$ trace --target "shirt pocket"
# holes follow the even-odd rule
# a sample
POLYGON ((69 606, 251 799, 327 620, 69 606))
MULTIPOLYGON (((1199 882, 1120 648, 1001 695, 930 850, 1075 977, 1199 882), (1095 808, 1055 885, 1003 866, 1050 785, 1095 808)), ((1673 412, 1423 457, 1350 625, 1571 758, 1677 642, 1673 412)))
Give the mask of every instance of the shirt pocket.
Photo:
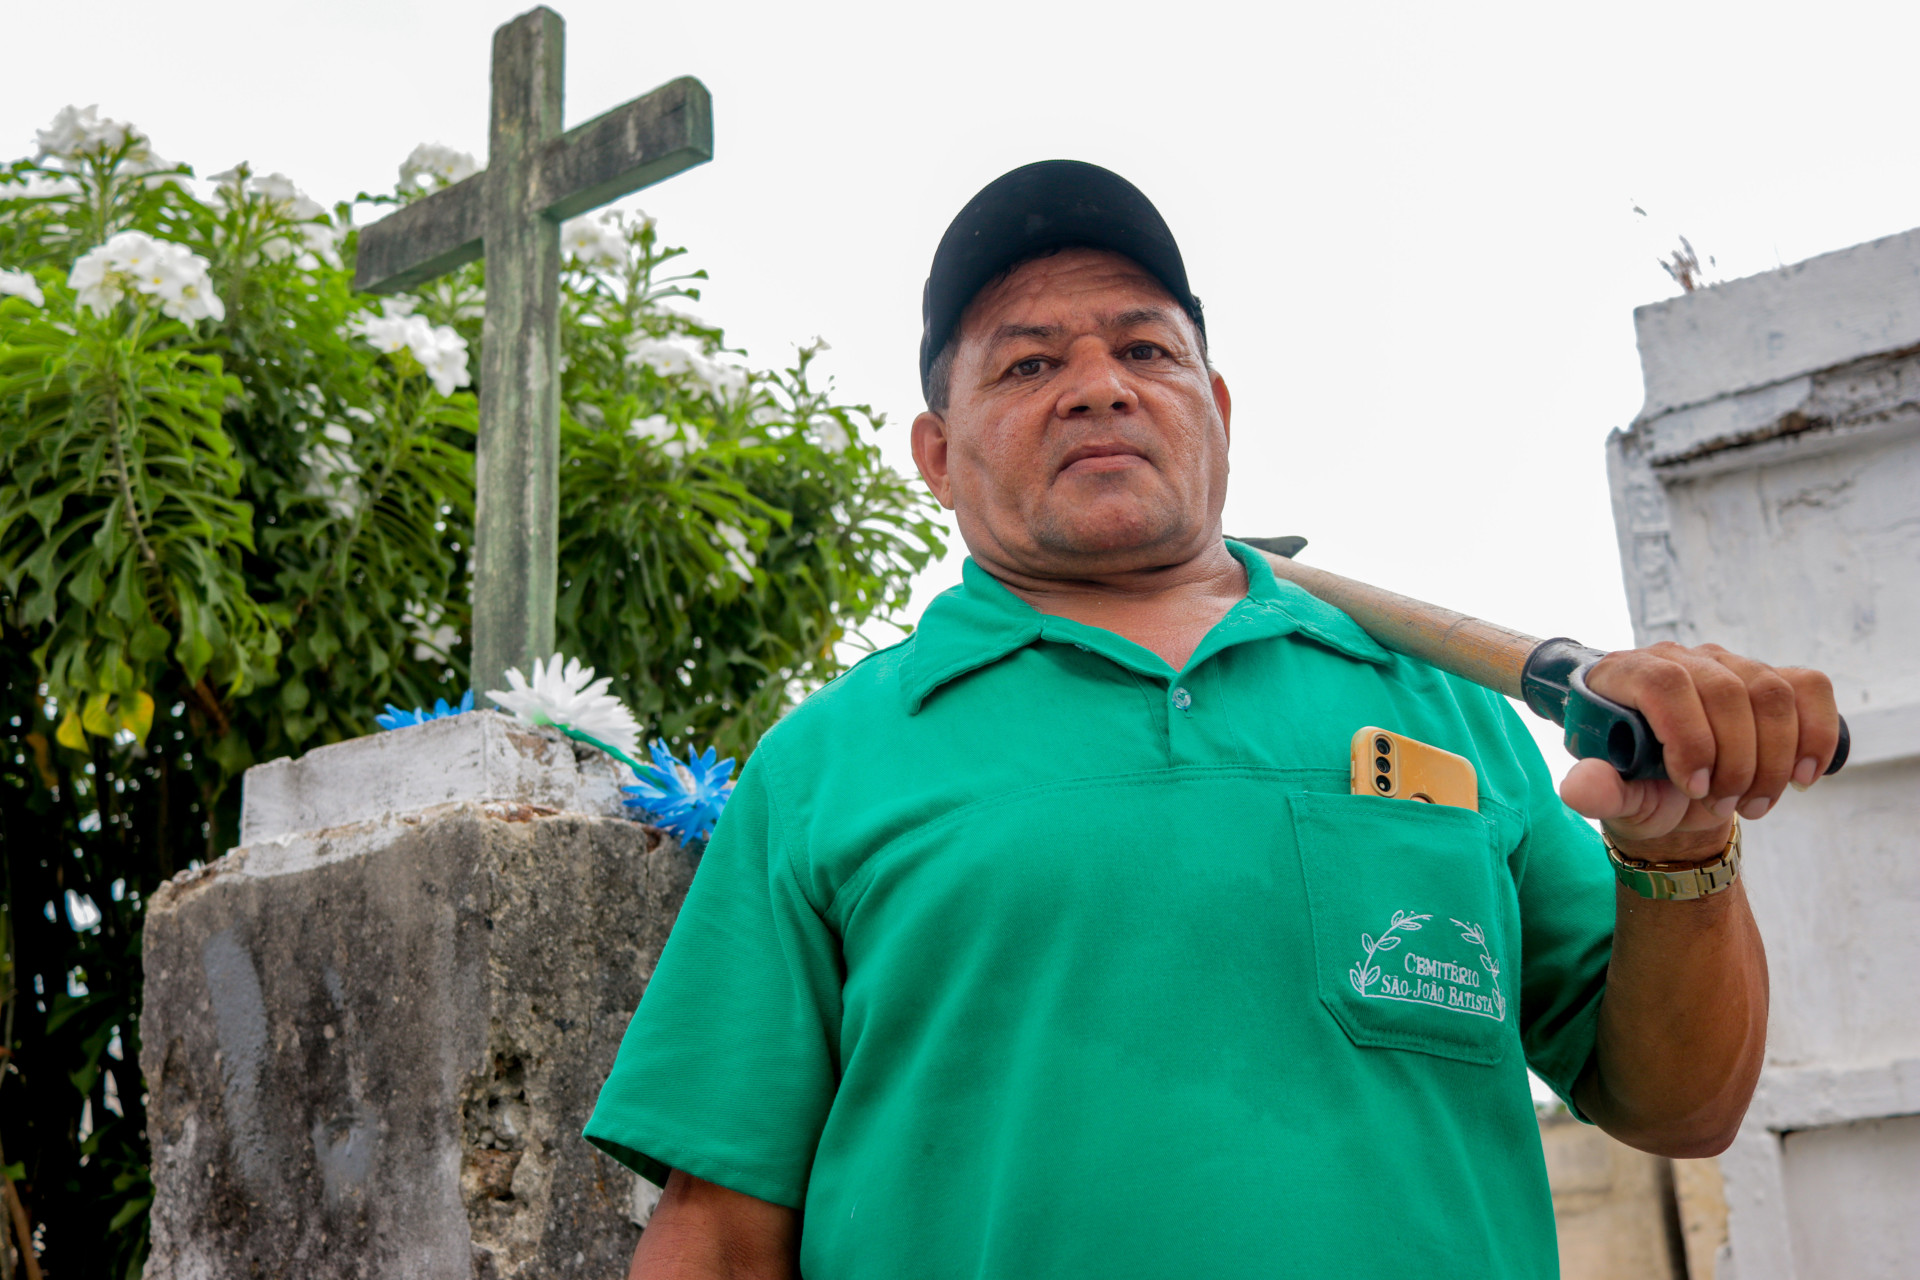
POLYGON ((1496 892, 1493 824, 1472 810, 1413 801, 1328 793, 1297 793, 1288 798, 1311 919, 1318 997, 1336 1022, 1357 1045, 1408 1050, 1489 1066, 1501 1060, 1514 1033, 1513 981, 1506 962, 1507 893, 1496 892))

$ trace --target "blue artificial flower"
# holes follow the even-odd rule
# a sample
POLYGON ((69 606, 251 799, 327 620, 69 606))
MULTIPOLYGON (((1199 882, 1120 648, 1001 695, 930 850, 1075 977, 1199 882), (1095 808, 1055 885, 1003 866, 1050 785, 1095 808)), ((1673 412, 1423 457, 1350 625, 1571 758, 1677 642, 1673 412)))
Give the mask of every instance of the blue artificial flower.
POLYGON ((649 745, 654 763, 634 769, 639 785, 621 787, 634 797, 624 803, 649 815, 656 825, 688 843, 708 837, 734 789, 730 777, 735 761, 731 758, 715 761, 716 751, 710 747, 700 756, 689 746, 685 763, 677 760, 663 742, 656 740, 649 745))
POLYGON ((387 703, 385 712, 376 716, 375 721, 381 728, 389 730, 425 723, 429 721, 469 712, 474 709, 474 693, 469 689, 456 707, 452 706, 443 698, 438 699, 431 710, 419 708, 409 711, 387 703))

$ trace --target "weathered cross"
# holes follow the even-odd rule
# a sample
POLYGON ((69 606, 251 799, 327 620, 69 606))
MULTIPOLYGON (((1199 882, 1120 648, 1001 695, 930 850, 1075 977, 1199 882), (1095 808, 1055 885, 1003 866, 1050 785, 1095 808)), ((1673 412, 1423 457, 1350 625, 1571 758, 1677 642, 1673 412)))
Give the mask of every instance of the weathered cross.
POLYGON ((712 158, 711 99, 699 80, 683 77, 563 134, 562 127, 564 23, 555 12, 540 6, 500 27, 494 35, 488 168, 484 171, 400 210, 361 231, 354 287, 374 294, 403 291, 485 255, 487 273, 476 468, 472 680, 474 690, 502 688, 502 672, 554 652, 557 591, 559 406, 558 319, 560 223, 712 158))

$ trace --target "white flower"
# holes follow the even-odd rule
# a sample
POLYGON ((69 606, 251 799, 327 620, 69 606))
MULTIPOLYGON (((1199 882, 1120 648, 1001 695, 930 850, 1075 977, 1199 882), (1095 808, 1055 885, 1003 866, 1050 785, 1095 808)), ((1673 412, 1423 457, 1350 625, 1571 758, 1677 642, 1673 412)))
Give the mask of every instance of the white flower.
POLYGON ((273 230, 260 249, 263 256, 275 263, 296 257, 297 266, 310 271, 324 263, 339 268, 338 246, 348 232, 345 227, 335 228, 326 220, 326 210, 297 187, 286 175, 277 172, 263 176, 247 176, 244 164, 211 176, 217 190, 233 206, 250 197, 257 198, 273 213, 297 225, 273 230))
POLYGON ((650 368, 662 377, 677 377, 693 372, 696 361, 704 361, 704 356, 683 343, 636 333, 628 342, 630 356, 633 362, 650 368))
POLYGON ((121 164, 131 174, 153 174, 176 167, 151 151, 146 135, 130 123, 99 117, 97 104, 83 109, 70 105, 61 110, 47 128, 36 133, 35 143, 38 155, 70 162, 89 157, 103 157, 126 147, 121 164))
POLYGON ((36 308, 44 305, 44 295, 36 279, 25 271, 0 269, 0 297, 9 296, 21 297, 36 308))
POLYGON ((83 109, 70 105, 61 110, 47 128, 36 132, 35 145, 40 154, 71 158, 86 154, 116 150, 131 140, 145 142, 145 136, 135 127, 125 122, 100 118, 97 104, 83 109))
POLYGON ((459 644, 461 637, 459 632, 444 621, 444 610, 438 605, 409 601, 404 604, 402 612, 414 641, 413 656, 418 661, 441 660, 459 644))
POLYGON ((809 433, 823 448, 832 453, 839 453, 845 450, 850 443, 850 436, 844 425, 835 417, 828 415, 813 419, 809 433))
POLYGON ((382 302, 382 316, 361 316, 349 322, 347 332, 365 337, 379 350, 388 353, 409 350, 442 395, 451 395, 457 387, 470 385, 467 341, 450 326, 434 326, 424 317, 412 314, 413 299, 389 299, 382 302))
MULTIPOLYGON (((449 326, 435 326, 429 332, 431 344, 416 342, 410 344, 414 354, 442 396, 451 395, 456 388, 472 384, 468 366, 468 345, 466 340, 449 326)), ((426 321, 419 317, 410 317, 424 326, 426 321)))
POLYGON ((352 517, 362 504, 363 493, 359 483, 361 468, 350 452, 354 437, 347 428, 338 424, 326 424, 320 432, 321 439, 314 440, 302 452, 302 460, 310 469, 302 490, 309 496, 321 498, 336 516, 343 519, 352 517))
POLYGON ((27 177, 24 191, 14 198, 43 199, 76 197, 84 192, 78 180, 65 176, 54 176, 43 173, 30 173, 27 177))
POLYGON ((594 669, 582 667, 578 659, 564 661, 558 653, 545 663, 534 661, 531 682, 516 668, 505 673, 509 691, 487 691, 486 696, 525 724, 566 729, 599 741, 630 757, 638 750, 639 725, 628 708, 609 692, 611 677, 594 680, 594 669))
POLYGON ((703 439, 693 427, 675 423, 664 414, 656 414, 634 421, 627 431, 633 438, 654 441, 666 455, 677 460, 704 447, 703 439))
POLYGON ((479 172, 477 161, 472 155, 438 143, 423 143, 418 145, 400 167, 400 185, 403 189, 418 186, 432 186, 435 178, 449 185, 459 182, 479 172))
POLYGON ((730 399, 736 396, 746 388, 750 374, 745 368, 730 362, 708 361, 701 372, 710 389, 717 398, 730 399))
POLYGON ((562 225, 561 240, 563 253, 590 269, 597 267, 620 267, 627 261, 628 247, 618 212, 609 211, 601 214, 575 218, 562 225))
POLYGON ((716 398, 726 399, 737 395, 747 387, 749 372, 737 364, 710 358, 684 340, 655 337, 640 332, 627 340, 631 362, 651 369, 662 378, 693 378, 716 398))
POLYGON ((155 239, 139 231, 122 231, 77 260, 68 278, 82 305, 103 316, 130 292, 159 298, 162 311, 172 318, 193 322, 203 318, 224 319, 224 305, 213 292, 207 261, 180 244, 155 239))
POLYGON ((729 569, 749 585, 753 581, 752 566, 758 562, 755 555, 749 548, 749 541, 745 533, 736 527, 725 523, 716 523, 715 530, 727 547, 726 558, 729 569))

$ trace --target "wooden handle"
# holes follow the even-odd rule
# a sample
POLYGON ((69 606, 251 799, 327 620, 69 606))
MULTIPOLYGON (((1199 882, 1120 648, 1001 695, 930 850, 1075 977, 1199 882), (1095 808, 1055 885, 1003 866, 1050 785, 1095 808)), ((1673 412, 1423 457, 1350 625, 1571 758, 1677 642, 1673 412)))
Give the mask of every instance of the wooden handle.
POLYGON ((1515 698, 1522 698, 1522 671, 1540 639, 1449 609, 1407 597, 1263 551, 1276 576, 1291 582, 1318 598, 1344 611, 1382 646, 1417 659, 1449 673, 1515 698))

